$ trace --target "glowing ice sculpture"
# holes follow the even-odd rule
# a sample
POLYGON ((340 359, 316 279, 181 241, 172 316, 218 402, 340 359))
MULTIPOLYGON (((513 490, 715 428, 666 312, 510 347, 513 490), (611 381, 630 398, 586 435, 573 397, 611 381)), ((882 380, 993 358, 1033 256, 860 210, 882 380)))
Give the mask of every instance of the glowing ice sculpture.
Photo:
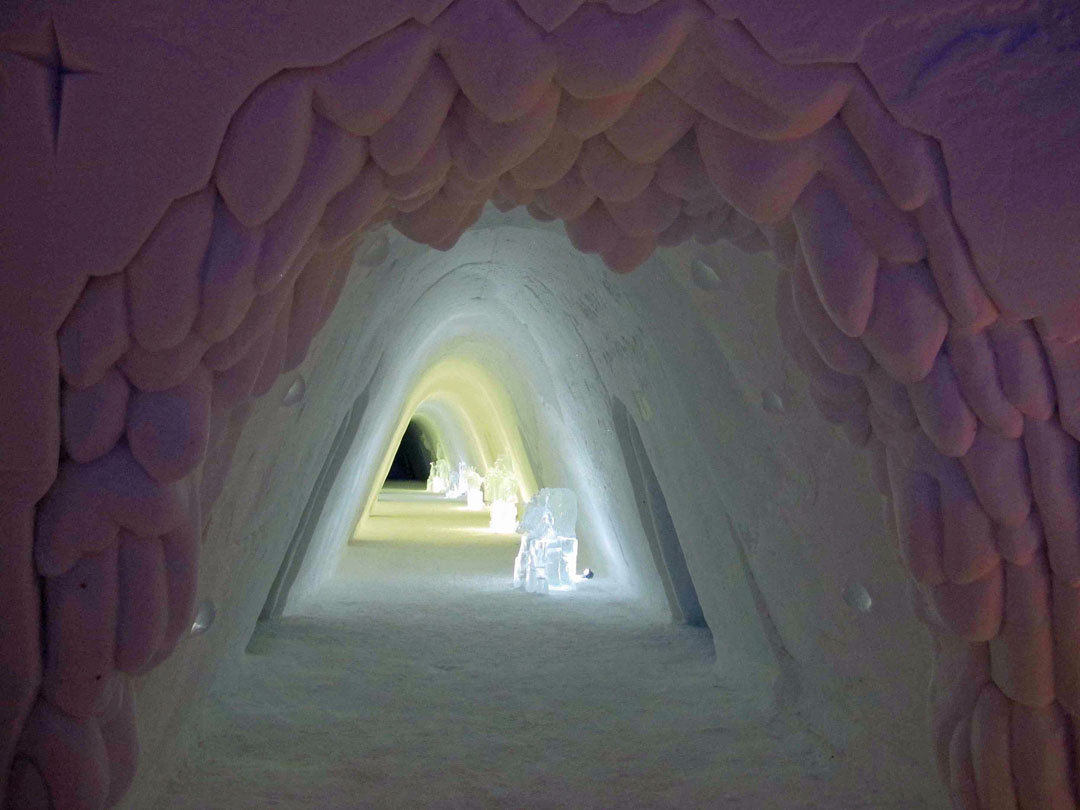
POLYGON ((478 473, 474 467, 463 461, 458 464, 457 469, 451 472, 448 486, 445 493, 447 498, 456 499, 465 496, 468 510, 480 511, 484 505, 482 489, 484 478, 478 473))
POLYGON ((464 461, 460 461, 455 469, 450 472, 448 486, 446 492, 447 498, 458 498, 467 493, 468 485, 468 474, 473 468, 464 461))
POLYGON ((531 593, 544 593, 550 590, 566 590, 571 588, 576 577, 578 542, 576 535, 576 518, 577 512, 576 495, 572 490, 563 488, 544 488, 529 501, 517 530, 521 535, 521 543, 514 567, 514 585, 531 593))
POLYGON ((427 491, 436 494, 443 494, 446 492, 450 482, 450 466, 448 461, 444 458, 439 458, 430 464, 429 477, 427 483, 427 491))
POLYGON ((517 514, 518 488, 509 459, 505 456, 499 456, 485 480, 485 496, 491 503, 491 514, 489 526, 494 531, 501 533, 514 533, 517 525, 517 514))
POLYGON ((467 509, 474 511, 482 510, 484 506, 482 487, 484 483, 484 479, 474 468, 469 467, 466 476, 466 501, 467 509))
POLYGON ((459 494, 459 484, 460 476, 459 469, 455 468, 451 468, 448 479, 447 485, 444 493, 447 498, 455 498, 459 494))

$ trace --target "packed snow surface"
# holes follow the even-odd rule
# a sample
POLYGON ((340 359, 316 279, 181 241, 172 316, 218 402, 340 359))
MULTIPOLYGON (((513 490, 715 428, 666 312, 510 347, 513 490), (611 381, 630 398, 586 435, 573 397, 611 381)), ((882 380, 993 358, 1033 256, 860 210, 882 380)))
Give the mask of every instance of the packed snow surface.
POLYGON ((570 592, 533 596, 514 591, 509 580, 518 540, 487 531, 485 516, 436 496, 400 492, 384 499, 388 507, 349 548, 336 576, 300 614, 259 626, 235 684, 215 695, 199 744, 159 805, 160 810, 262 810, 266 808, 494 810, 721 808, 725 810, 911 810, 912 804, 875 788, 873 772, 812 734, 795 716, 762 714, 724 684, 725 662, 715 660, 709 630, 657 622, 606 589, 602 571, 570 592), (421 539, 401 539, 410 503, 432 521, 421 539), (372 531, 384 531, 389 540, 371 539, 372 531), (449 530, 439 534, 440 514, 449 530))

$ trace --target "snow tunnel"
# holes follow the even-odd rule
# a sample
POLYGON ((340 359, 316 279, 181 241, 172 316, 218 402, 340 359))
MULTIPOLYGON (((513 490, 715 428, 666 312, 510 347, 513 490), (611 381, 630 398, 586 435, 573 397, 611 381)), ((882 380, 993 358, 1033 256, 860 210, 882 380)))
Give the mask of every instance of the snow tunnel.
POLYGON ((322 0, 294 3, 13 0, 0 8, 0 735, 0 805, 7 810, 253 810, 265 807, 953 807, 959 810, 1074 810, 1080 801, 1080 251, 1080 28, 1071 2, 756 0, 322 0), (573 492, 581 565, 594 576, 557 595, 512 588, 513 537, 458 505, 395 482, 395 457, 411 476, 440 455, 485 472, 505 468, 517 502, 573 492))
MULTIPOLYGON (((897 733, 918 739, 920 665, 881 641, 883 626, 900 633, 907 602, 902 578, 882 576, 886 544, 862 544, 856 538, 880 532, 876 502, 854 449, 815 430, 816 416, 790 368, 770 355, 780 338, 747 318, 727 320, 719 332, 711 315, 717 278, 737 297, 768 307, 776 277, 767 260, 729 247, 689 248, 650 260, 637 275, 613 276, 596 258, 581 254, 553 225, 491 210, 448 251, 435 251, 383 230, 360 243, 337 309, 300 367, 284 375, 251 413, 232 453, 231 476, 209 516, 206 529, 236 538, 205 553, 199 594, 218 608, 214 629, 189 641, 189 655, 148 675, 142 695, 195 689, 210 661, 257 655, 265 643, 259 621, 302 621, 331 594, 378 593, 394 605, 395 564, 474 579, 481 591, 507 589, 516 541, 477 530, 464 514, 380 524, 379 495, 409 425, 419 423, 431 444, 482 469, 502 454, 512 456, 523 500, 545 486, 566 486, 579 495, 580 568, 597 572, 565 605, 602 615, 623 604, 630 627, 659 622, 703 629, 709 641, 708 673, 761 715, 798 708, 813 713, 838 745, 862 745, 892 757, 894 774, 918 769, 918 761, 894 748, 896 738, 873 735, 858 720, 883 700, 851 687, 880 667, 890 668, 897 733), (795 588, 825 608, 810 625, 798 605, 783 613, 781 594, 795 588), (852 582, 872 590, 875 609, 863 618, 842 600, 852 582), (399 564, 369 541, 393 536, 412 543, 399 564), (817 544, 798 557, 774 555, 810 527, 817 544), (845 501, 853 490, 866 500, 860 511, 818 505, 845 501), (849 458, 850 477, 823 474, 839 458, 849 458), (730 354, 709 354, 705 334, 729 347, 730 354), (467 535, 471 546, 448 558, 446 549, 467 535), (272 582, 268 592, 237 587, 237 582, 272 582), (365 547, 374 549, 370 568, 358 564, 365 547), (818 643, 830 644, 831 655, 822 659, 815 650, 818 643), (723 445, 701 443, 700 435, 715 436, 723 445), (303 379, 304 399, 289 396, 303 379), (363 579, 376 569, 386 581, 363 579), (256 437, 280 437, 269 446, 256 437)), ((146 756, 171 757, 181 745, 174 736, 146 734, 146 756)), ((427 594, 435 583, 406 578, 402 591, 427 594)), ((161 786, 148 777, 135 795, 160 795, 161 786)), ((513 603, 491 610, 495 617, 520 608, 513 603)))
MULTIPOLYGON (((374 294, 380 302, 379 316, 364 320, 358 339, 375 341, 388 322, 394 324, 393 337, 386 339, 365 386, 366 418, 337 478, 325 482, 330 491, 290 598, 301 600, 330 575, 355 526, 362 532, 410 423, 419 422, 452 462, 465 461, 486 472, 501 455, 511 460, 522 504, 543 486, 566 486, 578 493, 582 564, 602 572, 602 577, 641 596, 651 610, 666 609, 659 576, 637 515, 636 498, 613 422, 607 392, 595 383, 596 349, 590 345, 586 313, 551 304, 579 297, 585 279, 595 314, 623 324, 628 339, 644 340, 632 302, 606 283, 604 268, 581 257, 559 234, 504 221, 498 215, 447 253, 418 252, 402 240, 395 240, 394 259, 367 280, 385 287, 374 294)), ((620 373, 645 377, 650 373, 644 364, 632 363, 620 373)))

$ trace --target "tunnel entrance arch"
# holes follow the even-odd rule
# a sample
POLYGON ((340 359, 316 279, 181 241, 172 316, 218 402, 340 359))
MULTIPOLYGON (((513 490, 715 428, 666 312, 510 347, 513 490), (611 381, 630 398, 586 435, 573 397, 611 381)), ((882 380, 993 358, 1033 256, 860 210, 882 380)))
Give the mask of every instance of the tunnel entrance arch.
MULTIPOLYGON (((977 99, 997 111, 1073 112, 1060 98, 1075 86, 1074 38, 1045 3, 1019 11, 985 8, 998 28, 946 6, 929 37, 873 5, 823 4, 813 22, 759 3, 634 3, 634 15, 594 2, 550 15, 543 4, 521 2, 491 19, 473 19, 462 2, 372 15, 364 3, 279 15, 262 31, 277 47, 233 49, 233 69, 206 77, 227 42, 161 16, 113 15, 111 33, 57 4, 16 6, 4 44, 12 103, 0 129, 5 152, 33 157, 13 162, 2 204, 17 233, 49 229, 51 239, 5 240, 5 268, 11 268, 3 368, 26 392, 2 404, 11 559, 2 705, 11 706, 0 747, 0 793, 17 748, 48 778, 72 765, 39 744, 42 717, 63 705, 80 717, 85 740, 107 726, 112 748, 134 754, 134 721, 93 716, 94 685, 70 705, 55 686, 78 676, 79 634, 64 634, 59 594, 78 591, 70 566, 101 551, 82 546, 81 515, 149 541, 174 531, 196 535, 200 499, 184 495, 159 512, 138 508, 120 517, 95 511, 122 474, 139 479, 157 504, 196 483, 215 407, 223 410, 269 388, 283 368, 294 368, 332 307, 346 270, 350 232, 392 218, 403 232, 441 248, 472 223, 484 199, 528 206, 539 219, 564 218, 575 245, 627 270, 660 243, 728 236, 755 250, 768 245, 788 270, 780 300, 789 349, 815 380, 822 411, 874 451, 883 489, 893 496, 911 571, 936 604, 941 633, 985 646, 1003 628, 1003 572, 1018 569, 1068 584, 1077 578, 1072 542, 1076 492, 1057 475, 1076 450, 1074 366, 1068 348, 1076 339, 1075 250, 1062 234, 1075 233, 1074 151, 1032 142, 1041 127, 986 127, 978 115, 942 115, 940 98, 962 96, 964 49, 975 31, 1021 32, 987 67, 1030 59, 1033 88, 980 80, 977 99), (962 535, 960 564, 943 566, 938 533, 926 529, 919 503, 944 503, 959 490, 985 526, 1038 525, 1038 555, 988 542, 989 529, 962 535), (957 471, 977 437, 994 443, 987 455, 957 471), (625 24, 641 26, 640 49, 620 49, 625 24), (348 79, 357 73, 395 90, 387 96, 348 79), (405 103, 422 80, 435 103, 405 103), (39 661, 43 635, 67 651, 39 661), (475 41, 487 41, 482 54, 508 70, 479 67, 475 41), (178 133, 134 143, 122 132, 178 133), (1038 81, 1064 75, 1053 96, 1038 81), (981 477, 1003 468, 1007 487, 981 477), (901 36, 864 36, 896 24, 901 36), (114 47, 131 32, 143 47, 114 47)), ((1046 655, 1006 679, 971 664, 972 684, 995 679, 1008 694, 1004 710, 1027 718, 1047 697, 1027 681, 1054 668, 1046 655)), ((172 643, 179 637, 193 586, 190 560, 155 580, 160 604, 173 601, 172 643)), ((1056 723, 1074 723, 1079 680, 1070 676, 1051 689, 1056 723)), ((243 3, 207 6, 206 30, 243 32, 243 3)), ((121 794, 126 766, 87 748, 87 772, 109 773, 121 794)), ((1076 622, 1057 620, 1055 643, 1075 666, 1076 622)), ((964 780, 972 763, 962 757, 950 766, 964 780)), ((95 617, 114 622, 116 596, 95 617)), ((964 706, 942 720, 956 729, 964 706)), ((1066 750, 1044 732, 1047 749, 1066 750)))

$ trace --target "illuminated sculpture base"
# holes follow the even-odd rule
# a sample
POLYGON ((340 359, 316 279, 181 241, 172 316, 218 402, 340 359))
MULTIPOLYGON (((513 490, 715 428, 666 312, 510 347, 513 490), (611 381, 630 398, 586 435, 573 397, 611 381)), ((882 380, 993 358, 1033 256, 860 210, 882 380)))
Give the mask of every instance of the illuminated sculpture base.
POLYGON ((489 525, 491 530, 498 533, 511 534, 515 532, 517 525, 517 506, 515 502, 496 500, 491 505, 491 517, 489 525))
POLYGON ((502 454, 489 470, 484 480, 483 485, 486 499, 491 502, 491 515, 490 526, 491 530, 499 533, 510 534, 517 532, 517 505, 519 489, 518 480, 514 474, 512 462, 508 456, 502 454))
POLYGON ((578 550, 578 538, 551 535, 535 538, 523 534, 514 569, 514 586, 530 593, 545 593, 551 590, 570 590, 577 579, 576 573, 578 550))

